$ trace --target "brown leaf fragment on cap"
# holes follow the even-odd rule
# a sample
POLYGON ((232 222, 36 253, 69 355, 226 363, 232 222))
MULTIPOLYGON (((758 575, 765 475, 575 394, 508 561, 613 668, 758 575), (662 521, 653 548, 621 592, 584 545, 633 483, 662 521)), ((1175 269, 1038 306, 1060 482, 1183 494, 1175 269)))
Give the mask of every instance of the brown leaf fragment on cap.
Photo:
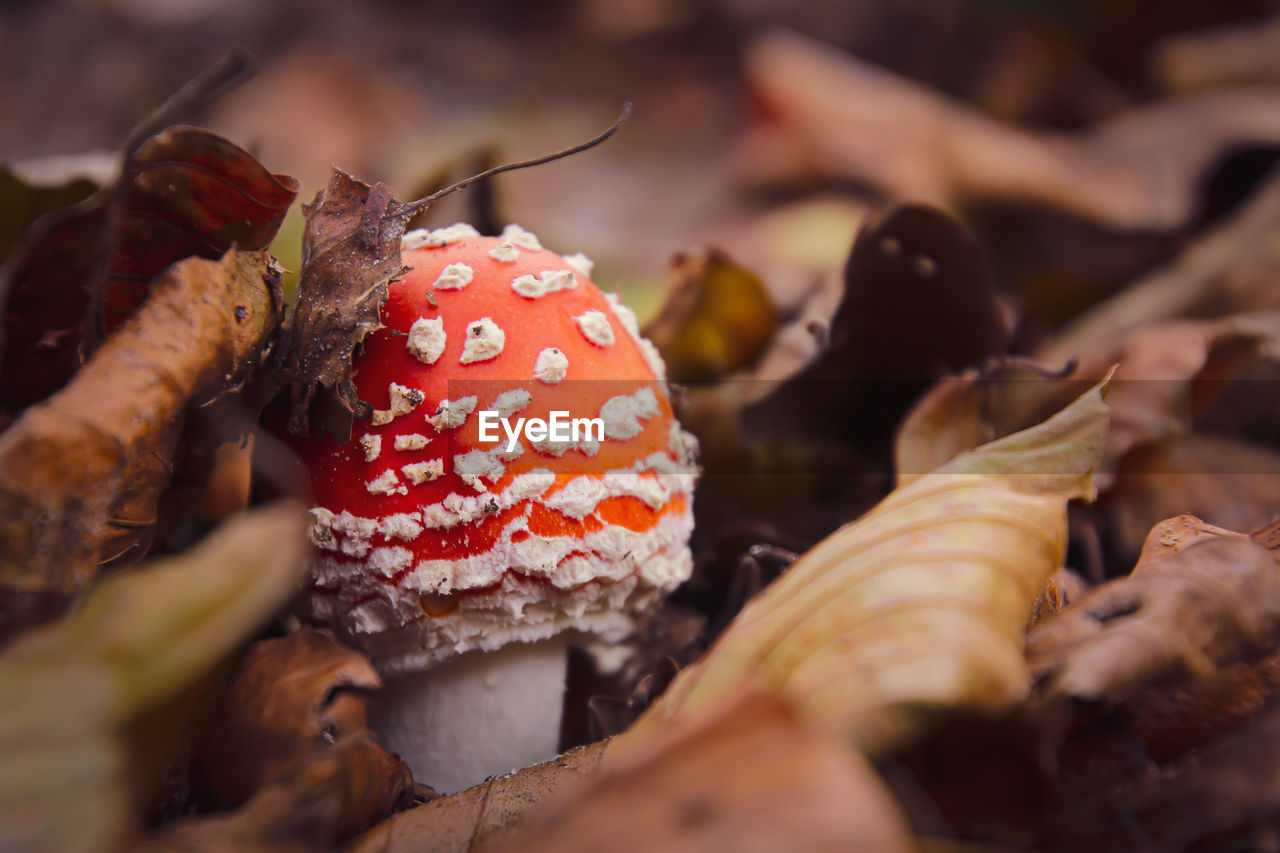
POLYGON ((102 563, 143 554, 154 523, 157 498, 169 482, 187 408, 214 402, 243 381, 278 327, 282 302, 279 270, 265 253, 244 254, 232 250, 218 262, 193 258, 177 263, 155 282, 148 300, 89 360, 70 384, 43 403, 30 407, 0 437, 0 597, 0 635, 29 622, 53 615, 97 573, 102 563), (34 599, 46 605, 46 613, 32 613, 24 607, 34 599), (244 319, 237 319, 236 307, 243 309, 244 319))
POLYGON ((372 187, 336 169, 329 183, 304 210, 306 220, 299 294, 285 370, 292 383, 289 431, 306 436, 314 426, 328 431, 343 441, 349 440, 353 420, 369 416, 370 406, 358 399, 351 377, 351 360, 368 334, 382 327, 380 312, 388 297, 388 284, 405 272, 399 248, 411 208, 393 200, 386 185, 372 187))

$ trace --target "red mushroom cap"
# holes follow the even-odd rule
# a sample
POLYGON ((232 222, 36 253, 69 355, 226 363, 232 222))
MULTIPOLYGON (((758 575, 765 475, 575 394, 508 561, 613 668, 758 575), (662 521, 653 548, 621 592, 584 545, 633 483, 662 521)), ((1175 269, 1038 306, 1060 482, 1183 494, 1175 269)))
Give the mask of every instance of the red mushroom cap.
POLYGON ((633 615, 689 577, 695 440, 675 420, 665 389, 663 366, 654 346, 640 336, 634 314, 612 294, 603 294, 589 278, 591 262, 581 255, 563 257, 542 249, 534 235, 510 225, 499 238, 481 237, 468 225, 409 233, 403 243, 408 274, 391 285, 381 330, 369 336, 354 366, 358 396, 375 407, 373 418, 357 423, 349 443, 318 437, 293 442, 310 469, 316 499, 311 536, 320 553, 313 572, 312 617, 366 650, 385 673, 414 671, 469 649, 493 649, 513 640, 535 641, 569 629, 617 639, 631 627, 633 615), (517 418, 548 419, 553 410, 602 421, 604 437, 532 441, 522 434, 512 450, 500 424, 497 443, 480 441, 480 416, 485 410, 517 418))

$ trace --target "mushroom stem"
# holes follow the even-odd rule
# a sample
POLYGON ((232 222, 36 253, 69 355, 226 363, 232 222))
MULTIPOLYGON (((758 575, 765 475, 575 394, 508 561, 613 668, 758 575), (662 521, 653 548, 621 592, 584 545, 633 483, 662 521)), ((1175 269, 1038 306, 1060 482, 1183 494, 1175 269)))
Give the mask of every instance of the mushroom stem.
POLYGON ((471 651, 427 671, 390 678, 374 707, 375 728, 384 744, 403 758, 417 780, 444 794, 462 790, 487 778, 551 758, 558 753, 568 651, 563 635, 532 643, 511 643, 493 652, 471 651))

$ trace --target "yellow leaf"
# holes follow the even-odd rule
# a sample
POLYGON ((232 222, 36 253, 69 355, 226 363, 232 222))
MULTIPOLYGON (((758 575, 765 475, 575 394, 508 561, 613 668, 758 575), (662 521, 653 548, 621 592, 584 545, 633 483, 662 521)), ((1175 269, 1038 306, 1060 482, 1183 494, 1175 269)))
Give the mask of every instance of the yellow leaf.
POLYGON ((922 713, 951 705, 1001 709, 1026 697, 1030 681, 1022 653, 1023 632, 1036 597, 1063 560, 1066 546, 1066 504, 1070 498, 1093 498, 1092 476, 1105 442, 1109 411, 1102 399, 1105 381, 1038 426, 983 445, 895 490, 864 517, 840 529, 810 551, 738 616, 703 660, 681 673, 666 693, 622 738, 641 739, 728 693, 752 685, 779 693, 806 717, 843 733, 853 744, 872 754, 891 748, 917 730, 922 713))

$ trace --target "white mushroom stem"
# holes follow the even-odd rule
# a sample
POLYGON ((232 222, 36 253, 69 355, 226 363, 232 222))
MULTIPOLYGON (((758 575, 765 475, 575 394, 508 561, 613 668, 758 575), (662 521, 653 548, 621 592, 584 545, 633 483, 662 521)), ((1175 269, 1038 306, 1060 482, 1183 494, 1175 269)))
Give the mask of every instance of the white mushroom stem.
POLYGON ((558 753, 567 661, 566 641, 562 635, 534 643, 511 643, 493 652, 471 651, 424 672, 390 678, 374 705, 374 725, 384 745, 404 758, 416 780, 444 794, 462 790, 493 776, 549 759, 558 753))

